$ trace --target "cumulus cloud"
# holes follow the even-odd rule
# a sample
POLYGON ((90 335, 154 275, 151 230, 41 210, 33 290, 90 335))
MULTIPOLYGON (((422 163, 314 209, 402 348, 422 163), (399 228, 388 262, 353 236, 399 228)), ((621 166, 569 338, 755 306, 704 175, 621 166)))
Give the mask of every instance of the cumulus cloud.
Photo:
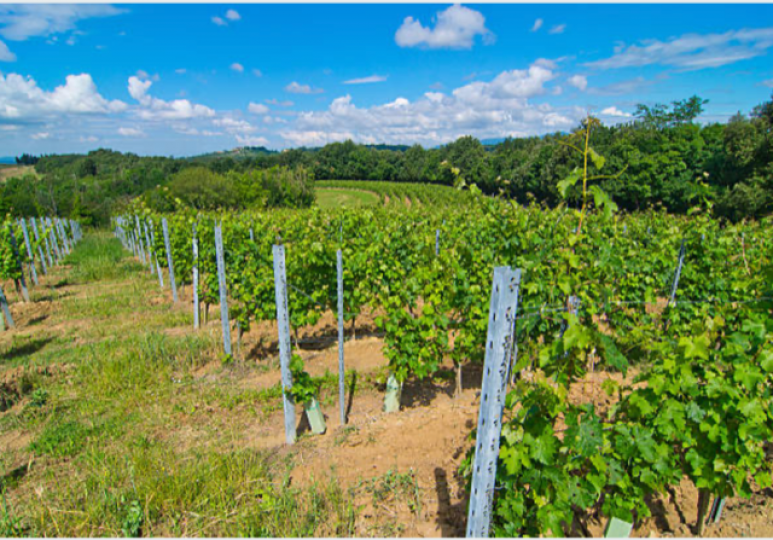
POLYGON ((144 137, 145 133, 141 129, 132 127, 120 127, 118 130, 118 134, 125 137, 144 137))
POLYGON ((14 62, 17 58, 15 54, 9 50, 6 44, 2 41, 0 41, 0 61, 5 62, 14 62))
POLYGON ((132 98, 139 102, 140 106, 133 111, 136 115, 145 120, 183 120, 188 119, 214 117, 216 112, 207 106, 193 103, 186 99, 179 99, 171 101, 166 101, 149 95, 148 91, 152 84, 150 80, 141 80, 135 76, 131 76, 128 81, 128 91, 132 98))
POLYGON ((255 132, 257 129, 248 122, 242 119, 226 116, 227 117, 217 118, 213 120, 213 124, 224 129, 227 132, 231 134, 239 134, 243 135, 255 132))
POLYGON ((532 64, 528 69, 505 71, 489 82, 477 81, 458 88, 447 94, 442 92, 428 92, 413 102, 401 96, 387 103, 366 108, 357 107, 349 95, 335 99, 327 110, 303 112, 279 134, 290 145, 313 146, 351 138, 360 142, 417 143, 432 145, 444 143, 469 134, 482 138, 529 135, 572 128, 585 113, 578 109, 559 111, 546 104, 535 104, 530 101, 551 91, 545 86, 556 77, 552 70, 532 64))
POLYGON ((543 25, 544 21, 540 18, 539 18, 537 19, 536 19, 531 29, 531 32, 535 32, 539 30, 543 25))
POLYGON ((567 79, 567 83, 572 86, 580 90, 584 92, 588 85, 587 78, 582 75, 575 75, 567 79))
POLYGON ((85 143, 93 143, 98 141, 99 139, 95 136, 80 136, 78 141, 85 143))
POLYGON ((718 67, 763 55, 773 44, 773 27, 768 28, 732 30, 721 34, 687 34, 664 41, 652 39, 643 41, 638 44, 627 46, 620 44, 616 46, 614 56, 585 64, 590 68, 610 69, 636 67, 657 64, 675 67, 685 70, 694 70, 718 67))
POLYGON ((0 118, 17 118, 23 120, 35 120, 55 114, 79 114, 121 112, 127 108, 126 104, 117 100, 109 101, 100 95, 94 82, 89 74, 67 75, 65 84, 58 86, 52 91, 46 91, 40 88, 34 79, 13 73, 3 76, 0 72, 0 118))
POLYGON ((270 110, 266 105, 250 102, 248 106, 248 111, 251 113, 260 115, 265 114, 270 110))
POLYGON ((49 36, 74 30, 78 21, 89 18, 114 16, 124 12, 124 11, 109 5, 89 4, 7 4, 0 7, 0 36, 10 41, 23 41, 31 37, 49 36))
POLYGON ((235 22, 240 20, 241 18, 240 14, 236 11, 232 9, 228 9, 224 15, 224 17, 216 16, 211 17, 211 21, 215 24, 219 26, 228 26, 228 21, 235 22))
POLYGON ((305 84, 300 84, 294 81, 285 87, 285 91, 292 93, 303 94, 316 94, 324 92, 324 90, 320 88, 313 88, 309 85, 305 84))
POLYGON ((618 109, 614 106, 606 108, 602 110, 600 114, 602 115, 614 117, 630 117, 633 116, 629 113, 624 112, 618 109))
POLYGON ((387 76, 382 76, 374 74, 366 77, 360 78, 351 79, 343 82, 343 84, 365 84, 383 82, 387 80, 387 76))
POLYGON ((32 133, 31 138, 35 140, 43 140, 47 139, 51 137, 51 134, 48 132, 39 132, 34 134, 33 135, 32 133))
POLYGON ((494 34, 485 27, 485 17, 479 12, 456 4, 437 14, 437 21, 434 28, 423 26, 420 21, 410 16, 405 18, 402 24, 395 34, 395 41, 401 47, 454 48, 472 48, 476 36, 482 36, 485 43, 491 43, 495 38, 494 34))
POLYGON ((550 34, 562 34, 565 30, 567 25, 565 24, 560 24, 552 27, 549 31, 550 34))
POLYGON ((231 64, 230 69, 237 72, 242 73, 244 72, 244 68, 242 64, 238 63, 234 62, 236 63, 231 64))

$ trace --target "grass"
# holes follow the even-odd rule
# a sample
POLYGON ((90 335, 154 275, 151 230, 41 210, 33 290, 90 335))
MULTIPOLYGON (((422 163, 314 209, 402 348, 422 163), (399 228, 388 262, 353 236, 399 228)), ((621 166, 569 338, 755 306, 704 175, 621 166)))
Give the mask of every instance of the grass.
MULTIPOLYGON (((0 513, 0 536, 353 536, 358 513, 351 492, 343 492, 334 478, 300 488, 289 483, 293 452, 280 456, 275 449, 256 447, 244 434, 281 409, 281 385, 258 389, 239 386, 240 371, 218 363, 221 347, 217 333, 189 332, 193 316, 184 306, 172 307, 168 301, 152 302, 159 294, 158 283, 122 250, 119 242, 106 233, 89 234, 48 281, 61 287, 39 287, 36 293, 53 304, 43 329, 39 324, 0 335, 0 352, 13 354, 0 360, 3 369, 22 370, 16 379, 2 388, 0 400, 6 400, 6 412, 0 412, 0 436, 27 436, 27 442, 0 454, 0 491, 5 498, 0 513), (197 377, 196 370, 213 362, 217 364, 214 381, 197 377)), ((322 381, 332 388, 332 375, 322 381)))
POLYGON ((2 183, 9 178, 20 177, 29 174, 39 177, 34 168, 34 166, 21 166, 13 164, 0 164, 0 183, 2 183))
POLYGON ((324 209, 331 209, 343 207, 374 206, 380 203, 378 195, 369 191, 359 190, 324 188, 316 188, 317 205, 324 209))

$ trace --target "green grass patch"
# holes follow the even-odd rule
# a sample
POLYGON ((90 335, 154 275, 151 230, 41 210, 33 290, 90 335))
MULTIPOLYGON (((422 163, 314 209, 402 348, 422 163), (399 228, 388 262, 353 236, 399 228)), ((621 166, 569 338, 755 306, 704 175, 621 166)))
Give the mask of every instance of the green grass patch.
POLYGON ((120 278, 142 272, 142 266, 137 262, 126 259, 127 253, 123 248, 119 240, 115 238, 109 233, 100 233, 86 236, 78 245, 76 249, 64 259, 64 263, 72 266, 71 277, 76 281, 81 283, 120 278))
POLYGON ((327 209, 332 209, 344 207, 375 206, 380 203, 379 197, 374 192, 344 189, 316 188, 316 203, 320 208, 327 209))

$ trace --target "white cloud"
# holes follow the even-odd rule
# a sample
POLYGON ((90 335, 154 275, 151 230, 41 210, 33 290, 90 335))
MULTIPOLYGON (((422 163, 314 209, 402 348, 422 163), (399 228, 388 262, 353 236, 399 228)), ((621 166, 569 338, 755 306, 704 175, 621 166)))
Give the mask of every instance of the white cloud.
POLYGON ((258 69, 253 69, 252 72, 256 77, 262 77, 263 75, 263 73, 258 69))
POLYGON ((51 137, 51 134, 48 132, 41 132, 30 135, 32 136, 30 137, 35 140, 43 140, 47 139, 51 137))
POLYGON ((569 129, 584 115, 584 111, 577 109, 557 110, 546 104, 533 104, 531 99, 551 92, 546 84, 556 78, 554 72, 542 66, 532 65, 528 69, 503 72, 489 82, 476 81, 456 89, 449 93, 431 92, 414 101, 401 97, 387 103, 366 108, 357 108, 349 95, 335 99, 327 110, 303 112, 279 134, 289 145, 313 146, 350 138, 364 143, 419 143, 427 145, 441 144, 469 134, 482 138, 529 135, 569 129))
POLYGON ((587 77, 582 75, 574 75, 567 79, 567 83, 581 91, 585 91, 588 85, 587 77))
POLYGON ((100 95, 90 74, 68 75, 65 83, 48 92, 39 87, 34 79, 13 73, 3 76, 0 72, 0 118, 14 118, 33 120, 54 114, 78 114, 120 112, 126 109, 126 104, 117 100, 109 101, 100 95))
POLYGON ((148 91, 153 82, 149 80, 142 81, 137 76, 131 76, 128 81, 128 90, 130 95, 141 104, 133 111, 136 115, 145 120, 180 120, 198 118, 215 117, 215 111, 206 106, 193 103, 186 99, 179 99, 171 101, 167 101, 148 95, 148 91))
POLYGON ((12 41, 23 41, 31 37, 49 36, 74 30, 79 20, 97 17, 107 17, 120 14, 125 11, 109 5, 89 4, 10 4, 0 6, 0 36, 12 41))
POLYGON ((687 34, 664 41, 652 39, 642 41, 640 45, 630 45, 618 44, 614 50, 615 54, 608 58, 588 63, 587 66, 602 69, 637 67, 655 64, 665 65, 690 70, 718 67, 765 54, 766 50, 773 46, 773 28, 733 30, 720 34, 687 34))
POLYGON ((237 72, 242 73, 244 72, 244 68, 242 64, 238 63, 234 62, 236 63, 231 64, 230 69, 237 72))
POLYGON ((240 20, 241 18, 240 14, 236 10, 230 9, 226 11, 224 18, 219 16, 215 16, 211 17, 211 21, 215 24, 219 26, 228 26, 228 21, 234 22, 240 20))
POLYGON ((250 102, 248 106, 248 111, 251 113, 260 115, 265 114, 270 110, 266 105, 250 102))
POLYGON ((602 110, 600 114, 603 115, 615 117, 630 117, 633 116, 629 113, 624 112, 618 109, 614 106, 606 108, 602 110))
POLYGON ((14 53, 10 51, 6 44, 2 41, 0 41, 0 61, 5 62, 12 62, 16 61, 17 57, 14 53))
POLYGON ((97 142, 99 139, 95 136, 80 136, 79 139, 80 142, 85 142, 90 143, 97 142))
POLYGON ((270 105, 271 105, 283 107, 292 107, 295 103, 289 100, 279 100, 275 99, 271 98, 273 99, 267 99, 264 101, 270 105))
POLYGON ((401 47, 411 47, 424 46, 430 48, 471 48, 477 35, 483 36, 485 44, 493 42, 495 36, 485 27, 485 17, 479 12, 456 4, 437 14, 437 21, 434 28, 424 27, 421 22, 410 16, 405 18, 402 24, 395 34, 395 41, 401 47))
POLYGON ((552 27, 549 31, 550 34, 562 34, 565 30, 567 25, 565 24, 560 24, 552 27))
POLYGON ((534 23, 532 29, 531 27, 531 32, 535 32, 539 30, 543 25, 543 19, 539 18, 537 18, 534 23))
POLYGON ((244 120, 226 116, 227 117, 217 118, 213 120, 213 124, 222 128, 229 133, 234 134, 241 134, 243 135, 255 132, 257 129, 248 122, 244 120))
POLYGON ((767 87, 769 88, 773 88, 773 79, 769 79, 762 82, 762 85, 767 87))
POLYGON ((181 75, 186 73, 188 71, 184 68, 178 68, 180 69, 176 69, 175 72, 176 74, 180 74, 181 75))
POLYGON ((324 90, 319 88, 312 88, 310 85, 302 84, 294 81, 285 87, 285 91, 292 93, 303 94, 315 94, 324 92, 324 90))
POLYGON ((137 128, 127 127, 120 127, 118 130, 118 134, 125 137, 144 137, 145 133, 141 129, 137 128))
POLYGON ((387 80, 387 76, 382 76, 373 74, 375 75, 367 76, 367 77, 351 79, 343 82, 343 84, 363 84, 383 82, 387 80))

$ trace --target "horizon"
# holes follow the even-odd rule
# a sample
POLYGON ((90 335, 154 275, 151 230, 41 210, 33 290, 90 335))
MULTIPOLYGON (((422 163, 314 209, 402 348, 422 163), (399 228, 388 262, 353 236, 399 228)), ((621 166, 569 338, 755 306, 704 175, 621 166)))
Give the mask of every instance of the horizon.
POLYGON ((101 148, 144 155, 185 157, 249 146, 272 149, 315 148, 346 140, 367 144, 441 146, 467 135, 483 140, 536 136, 573 129, 589 111, 609 125, 631 121, 636 104, 668 103, 695 95, 709 100, 700 123, 724 122, 738 111, 745 114, 772 95, 773 65, 768 54, 773 45, 773 27, 754 23, 773 19, 772 5, 419 5, 120 5, 0 5, 0 140, 7 155, 84 153, 101 148))

